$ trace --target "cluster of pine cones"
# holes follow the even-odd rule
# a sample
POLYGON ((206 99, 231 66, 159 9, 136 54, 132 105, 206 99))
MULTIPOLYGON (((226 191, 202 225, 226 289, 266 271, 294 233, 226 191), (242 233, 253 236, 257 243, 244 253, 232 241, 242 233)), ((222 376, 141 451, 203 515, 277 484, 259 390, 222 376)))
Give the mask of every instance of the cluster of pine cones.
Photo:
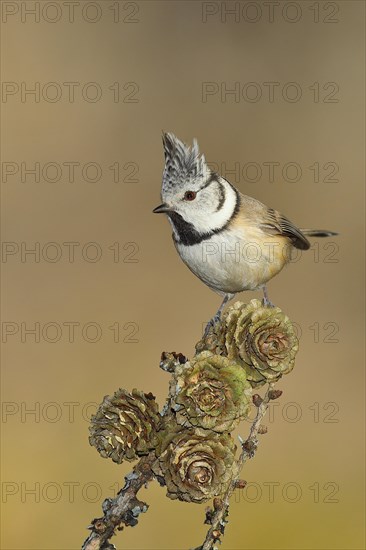
POLYGON ((197 344, 195 357, 189 361, 181 354, 163 352, 160 366, 171 374, 168 400, 161 413, 153 395, 134 390, 130 393, 123 389, 116 391, 113 396, 106 396, 91 421, 89 441, 98 451, 102 457, 110 458, 115 462, 134 461, 153 452, 156 458, 153 468, 156 479, 167 488, 167 496, 173 499, 199 503, 223 494, 237 473, 236 446, 231 434, 241 420, 248 418, 252 402, 252 389, 277 380, 293 369, 298 346, 298 342, 294 328, 288 317, 277 307, 267 307, 255 299, 247 304, 236 302, 197 344))

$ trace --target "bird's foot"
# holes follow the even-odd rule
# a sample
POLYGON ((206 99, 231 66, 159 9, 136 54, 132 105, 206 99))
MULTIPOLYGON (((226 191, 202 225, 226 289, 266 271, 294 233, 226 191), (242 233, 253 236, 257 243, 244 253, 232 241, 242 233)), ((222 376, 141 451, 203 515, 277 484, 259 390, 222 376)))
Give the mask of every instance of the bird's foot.
POLYGON ((221 313, 217 312, 219 313, 214 314, 216 315, 210 319, 205 328, 204 335, 203 333, 203 338, 206 338, 211 328, 213 328, 216 324, 216 323, 220 322, 221 318, 221 313))
POLYGON ((266 286, 264 286, 263 289, 263 298, 262 302, 264 307, 270 307, 272 308, 276 306, 269 300, 269 299, 266 286))

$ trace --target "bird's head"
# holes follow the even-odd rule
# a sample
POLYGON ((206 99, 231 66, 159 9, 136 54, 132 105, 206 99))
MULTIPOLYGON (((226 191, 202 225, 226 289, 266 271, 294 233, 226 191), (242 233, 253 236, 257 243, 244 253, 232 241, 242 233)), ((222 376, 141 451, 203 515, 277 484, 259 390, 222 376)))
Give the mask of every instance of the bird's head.
POLYGON ((166 213, 171 219, 178 215, 186 222, 190 224, 198 231, 204 232, 211 229, 220 224, 226 197, 225 181, 208 168, 204 155, 200 154, 197 140, 193 141, 191 148, 171 133, 163 133, 163 143, 165 158, 165 163, 162 182, 161 196, 163 203, 154 209, 154 213, 166 213))

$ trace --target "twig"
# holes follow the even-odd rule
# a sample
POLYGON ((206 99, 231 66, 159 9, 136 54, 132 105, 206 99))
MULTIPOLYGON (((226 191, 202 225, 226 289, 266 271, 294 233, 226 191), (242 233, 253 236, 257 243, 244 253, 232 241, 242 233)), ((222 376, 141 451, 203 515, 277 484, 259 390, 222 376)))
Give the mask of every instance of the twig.
POLYGON ((238 472, 237 477, 233 478, 227 490, 221 499, 215 499, 214 506, 214 511, 209 514, 209 521, 212 525, 208 531, 203 545, 195 550, 213 550, 214 546, 220 539, 223 534, 227 522, 226 518, 228 514, 229 500, 235 489, 240 486, 239 476, 243 466, 246 461, 254 456, 258 443, 257 437, 262 420, 267 411, 269 403, 272 399, 276 399, 283 392, 276 392, 274 389, 275 383, 271 382, 268 386, 265 396, 257 405, 257 415, 251 427, 248 438, 244 441, 241 440, 242 447, 242 451, 237 462, 238 466, 238 472))
POLYGON ((135 526, 138 522, 138 517, 140 513, 148 511, 148 504, 138 500, 136 496, 139 490, 149 482, 153 477, 153 473, 151 469, 153 463, 156 459, 155 454, 151 453, 150 455, 143 457, 135 467, 132 472, 125 477, 125 486, 118 493, 114 499, 105 499, 102 505, 104 516, 93 520, 89 528, 92 532, 83 544, 82 550, 111 550, 115 549, 114 545, 109 543, 109 539, 115 535, 115 529, 122 530, 124 525, 129 526, 135 526))

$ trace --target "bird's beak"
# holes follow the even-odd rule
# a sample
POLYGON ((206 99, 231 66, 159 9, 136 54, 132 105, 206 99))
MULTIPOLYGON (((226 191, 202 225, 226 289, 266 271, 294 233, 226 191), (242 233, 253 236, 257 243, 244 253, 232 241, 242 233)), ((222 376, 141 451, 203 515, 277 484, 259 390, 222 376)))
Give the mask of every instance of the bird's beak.
POLYGON ((153 211, 153 213, 167 213, 173 210, 166 204, 164 203, 156 207, 153 211))

